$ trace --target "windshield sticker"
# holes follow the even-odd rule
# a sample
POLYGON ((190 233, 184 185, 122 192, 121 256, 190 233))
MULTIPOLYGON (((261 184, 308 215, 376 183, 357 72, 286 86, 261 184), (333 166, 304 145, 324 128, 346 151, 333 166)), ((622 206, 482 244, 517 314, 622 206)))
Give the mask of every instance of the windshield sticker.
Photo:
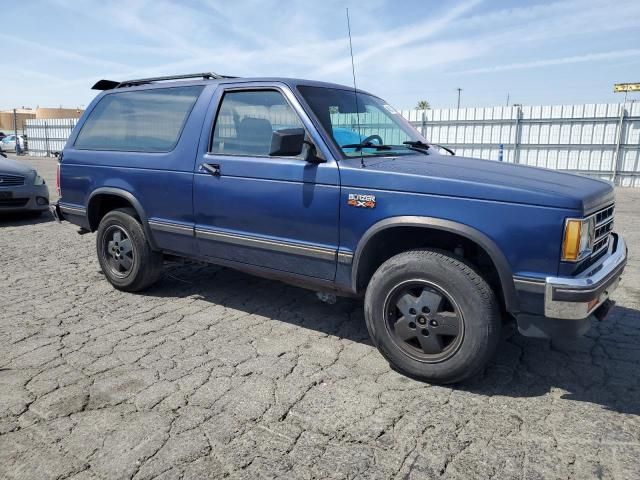
POLYGON ((398 114, 399 112, 397 111, 391 106, 387 104, 383 104, 383 108, 384 108, 389 112, 393 114, 398 114))

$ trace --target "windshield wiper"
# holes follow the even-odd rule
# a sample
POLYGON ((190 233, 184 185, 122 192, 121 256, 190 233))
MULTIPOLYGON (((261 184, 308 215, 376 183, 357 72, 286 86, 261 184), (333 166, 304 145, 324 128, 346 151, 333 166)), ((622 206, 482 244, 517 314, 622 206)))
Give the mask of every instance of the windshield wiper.
POLYGON ((434 146, 442 149, 446 151, 452 155, 453 156, 455 156, 455 150, 454 152, 451 148, 450 150, 449 148, 439 144, 431 144, 434 146))
POLYGON ((341 148, 354 148, 356 152, 366 148, 373 148, 377 150, 391 150, 392 148, 391 146, 382 144, 377 144, 370 142, 363 142, 365 143, 341 145, 341 148))
POLYGON ((412 147, 419 148, 423 150, 428 150, 430 147, 430 145, 424 142, 417 140, 419 141, 404 141, 403 143, 404 145, 408 145, 412 147))
POLYGON ((427 144, 421 141, 406 141, 402 143, 405 147, 405 148, 425 154, 428 154, 427 150, 431 147, 427 144))
POLYGON ((428 144, 424 142, 420 141, 406 141, 402 144, 408 145, 417 149, 421 149, 423 151, 427 150, 432 146, 443 149, 452 155, 456 155, 454 151, 444 146, 437 144, 428 144))

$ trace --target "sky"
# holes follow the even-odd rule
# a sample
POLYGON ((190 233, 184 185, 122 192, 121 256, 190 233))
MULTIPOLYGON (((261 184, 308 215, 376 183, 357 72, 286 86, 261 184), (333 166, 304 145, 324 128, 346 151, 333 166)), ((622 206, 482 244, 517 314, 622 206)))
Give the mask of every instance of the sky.
POLYGON ((85 107, 97 93, 89 88, 100 78, 119 80, 162 75, 209 71, 238 76, 276 76, 306 78, 353 85, 345 9, 349 7, 357 86, 380 96, 399 109, 413 108, 421 100, 427 100, 433 108, 455 107, 460 87, 462 107, 504 105, 508 101, 527 105, 620 102, 622 94, 613 94, 614 82, 640 82, 640 0, 603 1, 599 0, 518 1, 496 0, 365 0, 201 0, 179 1, 157 0, 24 0, 20 2, 0 0, 3 21, 0 30, 0 51, 4 52, 0 75, 0 109, 43 106, 85 107))

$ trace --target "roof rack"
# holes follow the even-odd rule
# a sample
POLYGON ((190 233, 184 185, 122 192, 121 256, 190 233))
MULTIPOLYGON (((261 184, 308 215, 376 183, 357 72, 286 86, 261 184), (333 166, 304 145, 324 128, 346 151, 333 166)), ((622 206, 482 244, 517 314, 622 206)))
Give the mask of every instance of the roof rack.
POLYGON ((92 89, 99 90, 108 90, 110 89, 127 87, 152 83, 162 81, 188 79, 192 78, 215 79, 236 78, 236 77, 218 74, 214 72, 203 72, 205 73, 200 73, 176 75, 156 77, 138 79, 123 81, 121 82, 109 80, 100 80, 93 85, 92 89))

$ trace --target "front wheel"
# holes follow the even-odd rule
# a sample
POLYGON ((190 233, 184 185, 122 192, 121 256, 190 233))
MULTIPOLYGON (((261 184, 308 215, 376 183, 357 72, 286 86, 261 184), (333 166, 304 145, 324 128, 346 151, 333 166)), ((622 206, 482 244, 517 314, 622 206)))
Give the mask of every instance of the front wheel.
POLYGON ((479 372, 491 358, 499 342, 501 325, 500 312, 493 291, 479 273, 470 265, 446 252, 434 250, 415 250, 399 254, 386 261, 373 275, 365 294, 365 318, 371 338, 380 351, 396 369, 410 376, 434 383, 446 384, 459 382, 479 372))
POLYGON ((113 210, 106 214, 100 222, 97 234, 97 253, 100 265, 105 276, 114 287, 120 290, 131 292, 143 290, 159 280, 162 274, 163 257, 161 253, 153 251, 148 242, 143 228, 136 216, 135 210, 127 208, 113 210))

